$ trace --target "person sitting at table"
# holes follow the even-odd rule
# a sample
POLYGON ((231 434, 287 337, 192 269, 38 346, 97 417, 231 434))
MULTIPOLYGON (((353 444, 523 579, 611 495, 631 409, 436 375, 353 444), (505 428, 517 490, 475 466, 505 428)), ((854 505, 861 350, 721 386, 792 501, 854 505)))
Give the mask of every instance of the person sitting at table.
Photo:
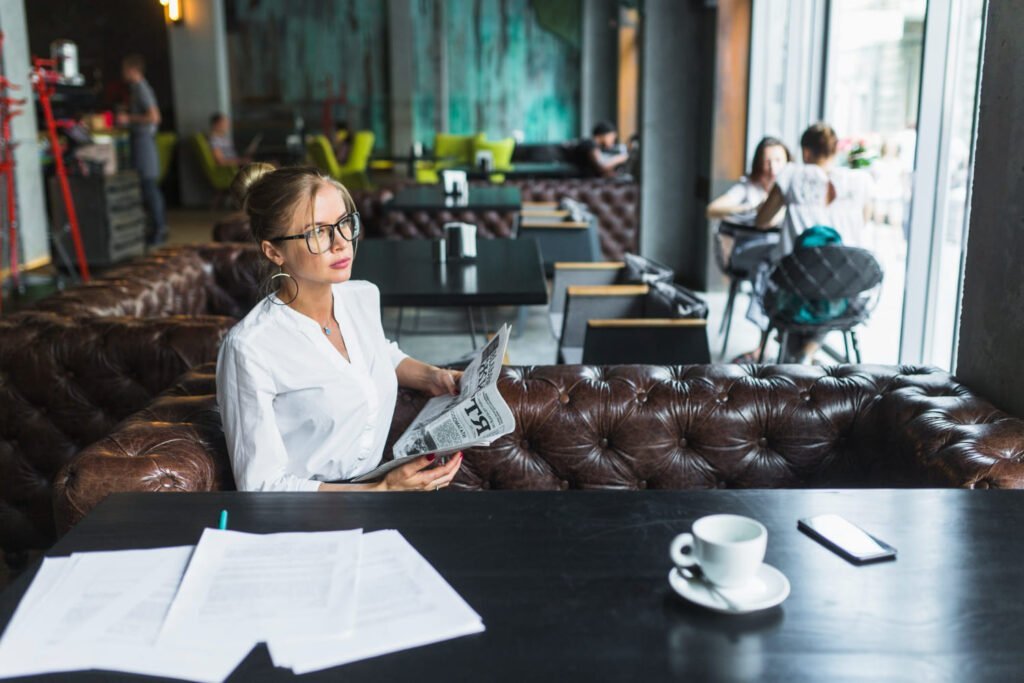
POLYGON ((775 184, 777 175, 792 161, 791 153, 782 141, 773 137, 765 137, 756 146, 749 174, 742 177, 724 193, 709 204, 705 213, 709 219, 718 219, 736 225, 753 227, 757 211, 767 198, 775 184))
POLYGON ((617 143, 617 133, 613 125, 606 121, 600 121, 593 127, 591 138, 583 141, 580 146, 583 164, 596 176, 607 177, 614 176, 629 159, 629 155, 624 145, 617 143))
POLYGON ((263 162, 243 166, 231 189, 249 218, 253 234, 268 265, 276 272, 268 279, 274 290, 229 332, 219 352, 216 380, 218 401, 236 485, 244 491, 351 491, 434 490, 448 486, 461 465, 461 453, 442 466, 435 464, 433 454, 418 458, 371 483, 331 483, 355 478, 379 466, 392 420, 399 385, 432 395, 457 394, 460 374, 411 359, 385 337, 381 321, 379 289, 371 282, 350 280, 361 223, 351 196, 341 184, 312 167, 277 168, 263 162))
POLYGON ((335 123, 335 128, 332 141, 333 150, 338 163, 343 165, 347 162, 351 149, 352 137, 350 128, 348 122, 344 120, 337 120, 335 123))
POLYGON ((210 129, 207 136, 214 159, 218 166, 239 166, 247 163, 252 160, 237 153, 231 133, 230 121, 226 115, 220 112, 216 112, 210 116, 210 129))

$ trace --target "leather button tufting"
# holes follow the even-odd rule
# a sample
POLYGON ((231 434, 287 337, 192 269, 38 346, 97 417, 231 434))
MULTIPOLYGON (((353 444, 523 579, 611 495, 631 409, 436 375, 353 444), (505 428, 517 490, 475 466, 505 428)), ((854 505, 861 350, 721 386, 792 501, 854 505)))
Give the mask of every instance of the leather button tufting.
POLYGON ((569 482, 566 480, 561 480, 559 485, 561 490, 567 490, 569 487, 569 482))
POLYGON ((768 442, 767 438, 763 437, 762 437, 758 439, 758 445, 763 448, 768 446, 768 442))
POLYGON ((487 490, 491 488, 490 482, 488 481, 483 481, 481 484, 481 488, 487 490))
POLYGON ((727 483, 723 481, 719 481, 716 488, 723 489, 727 488, 727 483))
POLYGON ((529 450, 530 446, 530 444, 528 440, 524 439, 520 442, 520 447, 524 450, 529 450))
POLYGON ((682 448, 686 448, 688 444, 688 440, 684 437, 679 439, 679 446, 682 448))
POLYGON ((640 480, 638 483, 638 488, 641 489, 646 489, 648 485, 646 480, 640 480))
POLYGON ((602 438, 599 443, 600 447, 605 448, 607 447, 609 442, 607 438, 602 438))
POLYGON ((563 405, 568 404, 570 399, 569 400, 569 395, 564 393, 560 395, 559 400, 563 405))

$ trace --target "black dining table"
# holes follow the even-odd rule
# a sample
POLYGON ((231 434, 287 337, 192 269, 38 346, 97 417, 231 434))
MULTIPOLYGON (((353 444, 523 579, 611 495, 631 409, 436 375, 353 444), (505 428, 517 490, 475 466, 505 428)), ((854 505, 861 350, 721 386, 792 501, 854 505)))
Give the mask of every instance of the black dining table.
POLYGON ((441 264, 435 256, 435 241, 424 239, 392 240, 369 239, 360 241, 353 267, 353 278, 369 280, 379 286, 382 306, 461 307, 546 305, 547 292, 541 256, 536 242, 531 239, 476 239, 478 257, 470 260, 448 260, 441 264))
MULTIPOLYGON (((300 493, 136 493, 111 495, 47 553, 53 557, 78 552, 194 544, 223 508, 229 510, 232 529, 248 532, 397 529, 431 564, 483 619, 487 631, 303 676, 310 681, 559 681, 765 680, 770 681, 1019 681, 1024 662, 1018 629, 1024 621, 1024 586, 1019 573, 1024 556, 1024 495, 1021 491, 883 490, 522 491, 318 494, 300 493), (787 575, 792 591, 781 605, 746 615, 721 615, 687 602, 669 587, 669 543, 702 515, 731 512, 759 519, 768 529, 767 562, 787 575), (897 560, 856 567, 798 531, 797 519, 823 513, 839 513, 898 549, 897 560)), ((264 645, 256 647, 229 680, 292 680, 290 670, 274 668, 264 645)), ((0 595, 0 624, 6 625, 38 567, 36 563, 0 595)), ((139 677, 94 672, 59 675, 61 681, 135 680, 139 677)))

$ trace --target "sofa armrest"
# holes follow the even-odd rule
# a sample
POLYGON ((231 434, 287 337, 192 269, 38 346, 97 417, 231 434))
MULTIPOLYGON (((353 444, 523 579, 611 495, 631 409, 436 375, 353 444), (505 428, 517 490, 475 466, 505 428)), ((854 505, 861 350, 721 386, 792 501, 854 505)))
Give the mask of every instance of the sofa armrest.
POLYGON ((58 534, 63 534, 109 494, 115 492, 185 492, 233 489, 234 484, 219 412, 214 394, 215 366, 207 363, 188 373, 173 387, 147 407, 125 420, 110 434, 80 452, 60 469, 54 483, 53 502, 58 534))
POLYGON ((880 399, 878 430, 884 435, 892 455, 900 459, 918 485, 947 487, 1024 489, 1024 420, 1007 415, 945 374, 937 372, 903 376, 903 385, 889 392, 880 399))

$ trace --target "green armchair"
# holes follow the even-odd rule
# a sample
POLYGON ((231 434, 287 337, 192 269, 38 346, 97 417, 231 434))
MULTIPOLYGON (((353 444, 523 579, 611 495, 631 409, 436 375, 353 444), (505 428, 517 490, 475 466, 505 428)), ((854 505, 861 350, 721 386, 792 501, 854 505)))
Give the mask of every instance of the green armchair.
POLYGON ((192 136, 192 143, 198 160, 203 172, 215 193, 213 204, 215 208, 220 208, 238 170, 237 165, 221 165, 217 164, 205 134, 197 133, 192 136))
POLYGON ((307 138, 307 152, 314 165, 350 189, 372 189, 367 171, 375 140, 375 134, 371 131, 361 130, 354 134, 347 162, 343 165, 339 164, 332 147, 326 136, 319 134, 307 138))

